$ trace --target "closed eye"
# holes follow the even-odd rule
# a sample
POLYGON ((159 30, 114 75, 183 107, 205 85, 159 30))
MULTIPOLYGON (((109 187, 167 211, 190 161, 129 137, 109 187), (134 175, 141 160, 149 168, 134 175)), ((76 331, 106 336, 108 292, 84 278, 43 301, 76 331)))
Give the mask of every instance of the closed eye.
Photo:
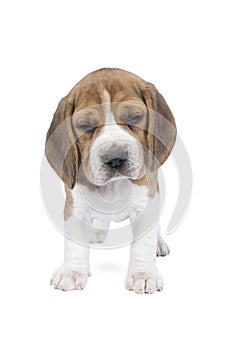
POLYGON ((95 131, 96 127, 96 126, 89 123, 80 123, 82 124, 78 125, 78 128, 82 131, 86 133, 93 133, 95 131))
POLYGON ((129 126, 133 126, 140 122, 142 120, 143 116, 141 115, 131 115, 127 117, 126 125, 127 124, 129 126))

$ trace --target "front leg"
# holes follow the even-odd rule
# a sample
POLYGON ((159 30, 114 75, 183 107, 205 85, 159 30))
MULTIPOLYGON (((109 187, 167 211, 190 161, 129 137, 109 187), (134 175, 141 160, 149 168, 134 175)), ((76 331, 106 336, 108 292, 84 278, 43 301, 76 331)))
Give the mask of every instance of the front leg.
POLYGON ((88 227, 83 223, 79 221, 76 217, 72 215, 65 223, 65 231, 66 235, 65 242, 65 254, 64 261, 63 265, 56 270, 51 280, 51 284, 55 287, 54 288, 66 291, 78 289, 80 290, 84 288, 87 282, 89 273, 89 246, 88 248, 89 238, 88 227))
POLYGON ((129 266, 128 273, 126 280, 126 288, 129 290, 133 290, 137 293, 143 294, 144 293, 154 293, 156 290, 160 292, 163 288, 163 282, 162 278, 158 272, 156 266, 156 258, 157 234, 157 228, 155 227, 144 236, 131 244, 131 253, 129 266))
MULTIPOLYGON (((156 215, 156 210, 158 213, 158 198, 149 199, 148 205, 144 214, 139 220, 136 220, 131 223, 133 232, 135 239, 131 246, 129 269, 125 284, 127 289, 141 294, 146 293, 154 293, 156 290, 161 291, 163 287, 163 280, 156 268, 156 248, 158 243, 159 231, 158 215, 156 215)), ((158 197, 158 194, 154 195, 158 197)))

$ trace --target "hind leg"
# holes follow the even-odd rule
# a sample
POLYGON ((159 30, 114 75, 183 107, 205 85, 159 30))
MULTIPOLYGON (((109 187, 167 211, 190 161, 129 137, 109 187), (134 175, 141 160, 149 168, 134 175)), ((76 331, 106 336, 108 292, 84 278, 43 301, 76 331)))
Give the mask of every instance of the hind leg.
POLYGON ((105 240, 109 230, 110 220, 102 220, 94 219, 92 227, 91 235, 90 239, 90 243, 103 243, 105 240))
POLYGON ((157 245, 157 250, 156 252, 157 256, 163 256, 163 257, 169 254, 170 252, 170 250, 168 246, 159 233, 157 245))

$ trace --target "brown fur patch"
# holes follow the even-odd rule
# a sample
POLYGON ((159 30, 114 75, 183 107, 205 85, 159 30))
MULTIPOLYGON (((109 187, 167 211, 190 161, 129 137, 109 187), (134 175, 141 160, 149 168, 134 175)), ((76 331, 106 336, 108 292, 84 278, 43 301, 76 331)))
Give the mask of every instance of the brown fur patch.
POLYGON ((73 211, 73 199, 71 191, 67 186, 65 186, 66 198, 65 206, 64 211, 64 219, 66 220, 72 215, 73 211))
POLYGON ((150 198, 154 197, 154 196, 158 189, 158 171, 154 171, 156 172, 149 172, 142 178, 138 180, 134 180, 130 179, 131 182, 139 186, 144 186, 148 188, 148 195, 150 198))

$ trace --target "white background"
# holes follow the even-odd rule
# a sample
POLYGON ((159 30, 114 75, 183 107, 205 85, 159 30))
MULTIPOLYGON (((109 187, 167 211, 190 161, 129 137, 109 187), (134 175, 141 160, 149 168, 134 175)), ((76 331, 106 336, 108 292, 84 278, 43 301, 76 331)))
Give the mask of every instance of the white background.
MULTIPOLYGON (((232 349, 232 212, 232 61, 232 1, 166 1, 136 1, 22 1, 3 1, 0 9, 1 57, 1 193, 2 211, 0 252, 1 266, 1 297, 0 301, 1 335, 0 341, 2 349, 140 349, 197 349, 217 348, 232 349), (130 71, 155 84, 165 97, 176 119, 179 133, 187 148, 192 162, 194 178, 193 198, 188 214, 180 227, 166 239, 171 249, 169 257, 158 259, 158 267, 165 281, 164 292, 151 295, 137 295, 123 289, 128 259, 128 247, 106 251, 92 251, 91 265, 92 275, 85 290, 80 292, 59 292, 48 285, 54 269, 61 264, 63 255, 63 237, 57 232, 44 211, 40 196, 39 175, 46 132, 58 102, 85 74, 102 67, 119 67, 130 71)), ((171 159, 163 168, 170 193, 178 186, 171 159)), ((163 232, 171 213, 169 208, 162 220, 163 232)))

